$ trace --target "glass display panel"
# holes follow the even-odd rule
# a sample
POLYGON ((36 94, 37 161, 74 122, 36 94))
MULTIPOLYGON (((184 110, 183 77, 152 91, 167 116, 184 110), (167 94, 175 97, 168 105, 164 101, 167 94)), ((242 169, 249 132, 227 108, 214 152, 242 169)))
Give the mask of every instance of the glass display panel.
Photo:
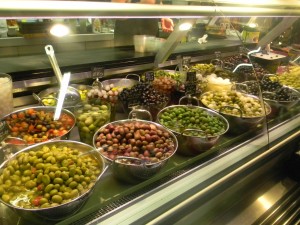
MULTIPOLYGON (((299 76, 299 53, 298 18, 232 16, 220 10, 218 14, 201 16, 160 16, 152 18, 117 18, 113 15, 106 18, 99 17, 73 18, 66 17, 56 18, 5 18, 1 20, 0 29, 0 71, 11 74, 16 85, 21 83, 21 90, 15 89, 15 97, 31 97, 31 102, 17 109, 42 103, 33 99, 31 91, 38 92, 58 84, 49 80, 55 77, 44 48, 48 44, 53 45, 61 71, 71 71, 73 76, 79 76, 81 82, 72 84, 80 91, 89 93, 88 100, 101 100, 101 105, 94 111, 101 112, 97 120, 105 124, 128 118, 131 108, 140 108, 149 110, 155 125, 160 124, 175 132, 180 148, 155 175, 145 179, 131 179, 128 174, 120 175, 122 180, 114 176, 113 162, 108 161, 116 156, 105 153, 108 167, 86 202, 76 213, 55 221, 43 218, 43 224, 83 224, 106 214, 157 187, 173 179, 177 175, 210 163, 233 151, 238 151, 238 146, 247 146, 254 151, 249 154, 249 159, 264 152, 270 147, 268 131, 299 114, 299 86, 295 86, 299 76), (110 86, 112 79, 125 78, 129 73, 123 67, 124 61, 134 68, 148 63, 151 67, 133 70, 141 78, 140 86, 131 86, 127 93, 117 87, 110 86), (70 28, 70 35, 62 37, 53 37, 50 33, 50 28, 58 22, 70 28), (166 19, 171 19, 175 30, 166 32, 166 19), (191 22, 191 28, 187 30, 179 30, 186 21, 191 22), (119 110, 111 96, 118 95, 119 110), (262 139, 259 146, 251 142, 258 137, 262 139), (85 77, 85 72, 91 72, 92 67, 95 76, 85 77), (98 82, 102 82, 102 87, 89 90, 98 82), (295 82, 290 83, 290 77, 296 77, 295 82), (133 35, 147 35, 139 39, 133 35), (79 89, 80 84, 86 85, 83 89, 79 89), (107 75, 111 68, 113 74, 107 75), (102 119, 103 114, 109 121, 102 119)), ((82 138, 86 131, 99 124, 93 123, 89 117, 82 118, 91 105, 87 104, 71 108, 78 122, 68 138, 77 141, 88 140, 90 145, 96 144, 93 135, 82 138)), ((27 215, 18 214, 1 202, 2 221, 8 224, 41 224, 41 218, 31 214, 27 215)), ((125 156, 135 157, 131 164, 143 164, 151 153, 153 160, 161 161, 160 152, 156 155, 152 145, 147 142, 144 147, 149 149, 141 154, 128 150, 125 156)), ((198 5, 200 2, 188 1, 162 2, 171 5, 198 5)), ((133 134, 136 139, 131 140, 135 147, 142 145, 143 140, 136 144, 141 138, 141 134, 133 134)), ((222 5, 212 1, 201 4, 218 7, 222 5)), ((50 201, 55 194, 53 190, 51 197, 47 195, 43 201, 50 201)), ((104 144, 113 145, 114 141, 106 140, 104 144)), ((0 186, 7 185, 2 177, 0 186)), ((8 202, 10 197, 5 195, 4 200, 8 202)), ((41 204, 35 199, 36 208, 41 204)), ((124 126, 118 132, 123 135, 124 126)), ((61 197, 55 197, 54 201, 59 201, 61 197)), ((238 163, 232 167, 239 167, 238 163)), ((58 186, 57 192, 61 192, 58 186)))

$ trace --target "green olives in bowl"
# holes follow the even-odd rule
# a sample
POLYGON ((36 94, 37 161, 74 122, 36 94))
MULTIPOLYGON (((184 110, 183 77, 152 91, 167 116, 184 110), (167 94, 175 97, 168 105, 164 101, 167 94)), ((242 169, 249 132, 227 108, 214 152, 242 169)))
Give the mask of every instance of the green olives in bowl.
POLYGON ((110 105, 108 104, 103 104, 99 102, 99 104, 94 104, 86 102, 81 106, 76 107, 75 111, 75 115, 77 123, 80 139, 84 143, 92 145, 93 143, 93 137, 95 132, 102 126, 110 121, 111 109, 110 105))
POLYGON ((229 125, 225 118, 214 111, 209 109, 198 106, 190 105, 174 105, 165 108, 158 113, 157 119, 158 123, 171 130, 176 136, 178 140, 179 145, 178 149, 178 153, 185 155, 196 155, 208 150, 214 146, 217 142, 220 136, 227 132, 229 125))
POLYGON ((28 147, 18 152, 0 166, 0 201, 7 206, 15 211, 22 216, 37 216, 53 220, 59 220, 77 211, 87 199, 107 167, 102 157, 93 147, 86 144, 74 141, 65 141, 61 140, 52 142, 42 143, 28 147))

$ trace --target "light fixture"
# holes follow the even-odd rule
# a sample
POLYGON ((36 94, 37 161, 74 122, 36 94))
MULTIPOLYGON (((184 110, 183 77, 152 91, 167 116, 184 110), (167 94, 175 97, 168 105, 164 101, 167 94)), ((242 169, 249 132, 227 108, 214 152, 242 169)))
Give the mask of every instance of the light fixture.
POLYGON ((70 32, 69 26, 68 28, 66 25, 60 24, 57 24, 53 25, 50 29, 50 33, 55 36, 58 37, 62 37, 68 35, 70 32))
POLYGON ((179 30, 181 31, 185 31, 191 29, 192 25, 191 23, 185 22, 187 23, 183 23, 179 25, 179 30))
POLYGON ((257 26, 257 24, 255 23, 250 23, 249 22, 248 27, 252 28, 256 28, 257 26))

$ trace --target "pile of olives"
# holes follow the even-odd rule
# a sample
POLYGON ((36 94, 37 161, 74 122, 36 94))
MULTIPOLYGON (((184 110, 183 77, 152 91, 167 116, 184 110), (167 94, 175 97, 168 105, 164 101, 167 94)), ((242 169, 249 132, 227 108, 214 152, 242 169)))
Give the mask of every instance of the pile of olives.
POLYGON ((163 110, 159 115, 159 123, 171 130, 180 133, 184 132, 185 135, 194 136, 206 137, 217 136, 224 133, 228 127, 223 120, 219 117, 213 115, 209 113, 204 109, 199 107, 179 106, 174 107, 170 107, 163 110), (185 131, 185 129, 195 129, 199 131, 185 131))
POLYGON ((258 63, 252 62, 245 56, 243 55, 235 55, 233 56, 225 57, 225 58, 221 60, 223 61, 227 69, 231 70, 231 71, 236 68, 237 65, 244 63, 251 63, 253 67, 249 67, 243 66, 245 67, 239 67, 236 72, 238 74, 239 80, 237 81, 242 82, 248 80, 256 80, 256 76, 259 80, 262 79, 264 75, 270 73, 267 71, 261 66, 258 63))
POLYGON ((154 79, 152 84, 155 89, 160 91, 166 94, 171 94, 175 87, 177 83, 176 82, 176 81, 171 78, 167 77, 164 77, 160 76, 162 77, 157 77, 154 79))
POLYGON ((215 70, 215 66, 212 64, 194 64, 196 65, 192 65, 189 69, 189 71, 196 71, 196 73, 199 73, 203 75, 210 74, 214 72, 215 70))
POLYGON ((175 71, 173 72, 174 71, 160 70, 156 70, 154 74, 156 78, 163 77, 167 77, 173 80, 177 81, 181 80, 181 75, 180 73, 175 71))
POLYGON ((119 93, 124 89, 121 87, 115 87, 115 85, 113 84, 108 84, 110 85, 105 85, 102 89, 94 88, 92 89, 87 93, 88 99, 97 99, 97 98, 103 101, 107 102, 111 104, 116 104, 118 100, 118 97, 119 93))
POLYGON ((18 154, 7 162, 0 175, 0 196, 3 201, 17 207, 29 209, 34 209, 54 207, 66 203, 88 191, 93 187, 95 182, 102 171, 100 163, 91 155, 80 156, 80 150, 75 148, 71 148, 67 146, 57 146, 55 144, 48 146, 41 146, 39 149, 22 152, 18 154))
MULTIPOLYGON (((246 95, 240 92, 234 91, 216 91, 214 92, 207 92, 201 96, 201 102, 207 107, 216 111, 226 114, 241 117, 241 116, 245 118, 260 117, 264 116, 270 112, 268 111, 266 113, 264 108, 259 100, 251 96, 246 95)), ((270 110, 270 109, 266 107, 267 110, 270 110)))
POLYGON ((98 131, 97 136, 94 144, 101 154, 110 160, 114 160, 118 156, 126 156, 138 158, 143 160, 147 163, 155 163, 161 161, 170 157, 174 152, 176 147, 173 138, 168 131, 162 129, 154 124, 140 121, 130 121, 122 123, 115 123, 109 124, 98 131))
POLYGON ((75 110, 75 114, 77 122, 78 131, 79 131, 80 140, 85 143, 88 144, 92 145, 94 133, 102 126, 110 121, 110 108, 109 106, 104 104, 94 105, 87 103, 81 107, 75 110))
POLYGON ((291 88, 282 85, 275 77, 276 76, 264 76, 264 77, 261 81, 257 82, 253 81, 251 82, 246 82, 247 88, 248 88, 247 92, 254 95, 258 95, 259 93, 259 89, 258 85, 260 85, 264 100, 265 99, 279 101, 296 101, 299 97, 295 96, 291 88))
POLYGON ((75 122, 74 118, 62 111, 60 118, 58 120, 54 120, 54 107, 52 111, 48 111, 43 109, 30 108, 25 110, 13 113, 8 116, 4 119, 8 125, 10 132, 11 136, 23 139, 27 144, 33 144, 50 140, 55 138, 60 137, 69 132, 73 127, 75 122))
POLYGON ((289 68, 289 71, 282 74, 278 75, 278 79, 281 84, 284 85, 294 88, 298 90, 300 90, 300 78, 299 80, 300 72, 300 66, 294 66, 289 68))
POLYGON ((168 97, 161 92, 155 89, 152 84, 146 83, 139 83, 130 88, 131 89, 126 88, 125 87, 121 93, 120 92, 119 98, 125 106, 135 105, 146 106, 154 106, 166 104, 169 100, 168 97))

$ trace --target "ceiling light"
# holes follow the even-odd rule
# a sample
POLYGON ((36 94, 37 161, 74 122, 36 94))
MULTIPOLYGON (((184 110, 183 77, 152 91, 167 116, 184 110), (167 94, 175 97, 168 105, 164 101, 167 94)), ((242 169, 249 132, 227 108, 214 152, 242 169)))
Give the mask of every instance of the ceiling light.
POLYGON ((53 35, 57 37, 62 37, 68 35, 70 32, 69 26, 68 28, 66 25, 60 24, 55 24, 55 25, 51 27, 50 32, 53 35))

